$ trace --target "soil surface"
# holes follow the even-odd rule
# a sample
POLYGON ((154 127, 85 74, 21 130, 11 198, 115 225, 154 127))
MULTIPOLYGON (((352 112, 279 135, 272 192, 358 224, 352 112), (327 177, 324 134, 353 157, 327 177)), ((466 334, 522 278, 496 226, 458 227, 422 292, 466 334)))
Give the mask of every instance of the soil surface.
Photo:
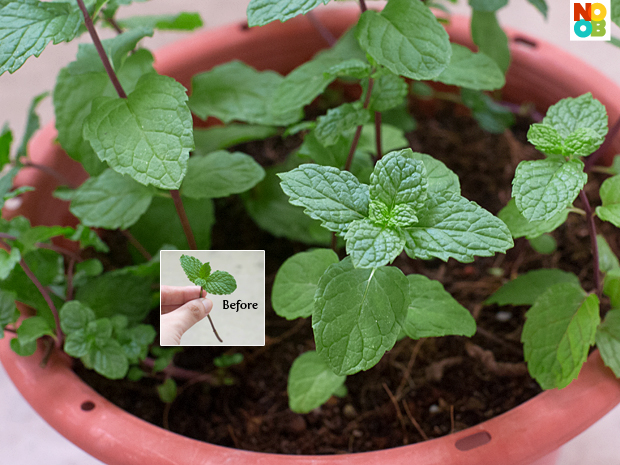
MULTIPOLYGON (((570 214, 568 222, 553 233, 560 246, 550 255, 538 255, 523 238, 505 255, 478 259, 471 263, 412 260, 403 254, 393 263, 406 273, 420 273, 437 280, 477 318, 478 332, 473 338, 447 337, 415 341, 408 338, 399 341, 373 369, 346 378, 347 396, 331 398, 326 404, 303 416, 288 409, 287 375, 295 357, 315 347, 309 319, 290 322, 276 316, 270 306, 271 285, 278 267, 289 255, 307 249, 306 245, 274 238, 254 225, 237 197, 218 201, 213 249, 266 249, 267 312, 265 348, 188 348, 174 358, 176 366, 211 374, 217 379, 233 381, 233 385, 214 385, 203 382, 179 382, 178 396, 170 405, 160 402, 156 389, 163 379, 161 374, 138 381, 110 381, 80 367, 75 368, 86 381, 115 404, 152 423, 193 438, 235 448, 283 454, 328 454, 368 451, 400 446, 448 434, 477 424, 519 405, 541 391, 527 373, 519 340, 526 307, 483 306, 482 302, 508 279, 526 271, 542 267, 558 267, 577 274, 586 290, 593 289, 590 243, 584 218, 570 214), (225 370, 215 368, 212 359, 223 353, 243 353, 244 362, 225 370), (244 234, 228 235, 227 225, 244 234)), ((453 104, 440 102, 434 106, 434 118, 417 113, 418 128, 407 136, 413 149, 437 157, 460 176, 463 195, 495 214, 508 202, 514 170, 519 161, 541 157, 525 138, 530 122, 520 118, 513 129, 500 135, 487 134, 460 108, 455 111, 453 104)), ((240 148, 267 165, 294 147, 295 141, 283 143, 273 138, 264 144, 250 143, 240 148)), ((620 237, 612 228, 605 234, 617 254, 620 250, 620 237)), ((588 195, 593 206, 600 205, 593 182, 588 195)), ((605 179, 591 174, 589 179, 605 179)))

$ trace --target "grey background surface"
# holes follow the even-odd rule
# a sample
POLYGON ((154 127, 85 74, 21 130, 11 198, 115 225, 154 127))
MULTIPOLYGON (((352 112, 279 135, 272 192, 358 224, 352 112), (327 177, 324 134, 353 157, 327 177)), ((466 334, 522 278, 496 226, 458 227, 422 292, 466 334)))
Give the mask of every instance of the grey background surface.
MULTIPOLYGON (((9 464, 88 465, 101 463, 68 442, 38 417, 14 388, 4 370, 0 366, 0 462, 9 464)), ((525 0, 510 0, 510 4, 499 13, 501 25, 516 28, 532 36, 546 40, 570 52, 599 70, 620 84, 620 49, 606 43, 569 41, 569 0, 548 0, 549 16, 547 21, 525 0)), ((0 77, 0 126, 7 120, 15 134, 14 140, 20 140, 25 124, 30 99, 41 92, 52 89, 58 71, 75 57, 77 43, 48 46, 39 59, 30 58, 18 72, 12 75, 6 73, 0 77)), ((559 465, 620 465, 620 406, 598 423, 563 447, 559 465)), ((140 14, 161 14, 183 10, 200 12, 207 28, 214 28, 231 22, 244 20, 248 0, 152 0, 145 3, 138 3, 120 11, 122 17, 140 14)), ((185 36, 184 34, 165 32, 145 41, 145 46, 153 49, 185 36)), ((50 98, 41 105, 41 120, 44 125, 54 118, 50 98)), ((453 12, 469 15, 467 0, 459 0, 458 6, 448 5, 453 12)), ((619 29, 613 26, 612 35, 620 36, 619 29)), ((90 39, 84 37, 79 40, 84 43, 90 39)), ((332 3, 325 8, 337 6, 332 3)))

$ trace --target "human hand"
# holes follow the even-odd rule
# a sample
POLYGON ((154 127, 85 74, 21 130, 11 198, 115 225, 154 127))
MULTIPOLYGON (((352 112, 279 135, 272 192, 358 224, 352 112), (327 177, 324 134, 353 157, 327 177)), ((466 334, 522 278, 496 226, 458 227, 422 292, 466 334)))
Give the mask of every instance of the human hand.
POLYGON ((161 286, 161 305, 160 328, 161 336, 160 341, 161 345, 179 345, 183 334, 196 323, 201 320, 211 311, 213 304, 211 300, 206 298, 206 291, 200 292, 200 286, 187 286, 183 287, 171 286, 161 286))

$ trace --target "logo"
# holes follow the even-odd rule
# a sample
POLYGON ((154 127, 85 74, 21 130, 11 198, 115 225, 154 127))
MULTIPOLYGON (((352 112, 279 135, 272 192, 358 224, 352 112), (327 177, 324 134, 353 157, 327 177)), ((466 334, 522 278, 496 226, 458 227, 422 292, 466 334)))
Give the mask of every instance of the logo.
POLYGON ((610 13, 611 9, 610 0, 599 0, 596 2, 583 2, 571 0, 570 41, 609 41, 611 37, 611 30, 610 13))

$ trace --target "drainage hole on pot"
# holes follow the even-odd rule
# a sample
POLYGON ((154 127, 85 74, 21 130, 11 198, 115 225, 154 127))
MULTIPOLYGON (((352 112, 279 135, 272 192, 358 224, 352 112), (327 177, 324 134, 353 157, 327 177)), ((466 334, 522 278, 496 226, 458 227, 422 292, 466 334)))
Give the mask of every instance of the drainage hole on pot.
POLYGON ((95 407, 95 403, 91 401, 86 401, 81 404, 81 409, 84 411, 90 411, 94 409, 95 407))
POLYGON ((467 436, 456 441, 455 446, 458 450, 467 451, 479 447, 488 443, 491 441, 491 436, 487 431, 482 431, 477 433, 467 436))
POLYGON ((248 31, 250 28, 247 22, 243 22, 245 23, 241 24, 240 29, 243 31, 248 31))
POLYGON ((536 48, 538 44, 533 40, 532 39, 521 36, 515 36, 513 40, 514 43, 520 44, 530 48, 536 48))

